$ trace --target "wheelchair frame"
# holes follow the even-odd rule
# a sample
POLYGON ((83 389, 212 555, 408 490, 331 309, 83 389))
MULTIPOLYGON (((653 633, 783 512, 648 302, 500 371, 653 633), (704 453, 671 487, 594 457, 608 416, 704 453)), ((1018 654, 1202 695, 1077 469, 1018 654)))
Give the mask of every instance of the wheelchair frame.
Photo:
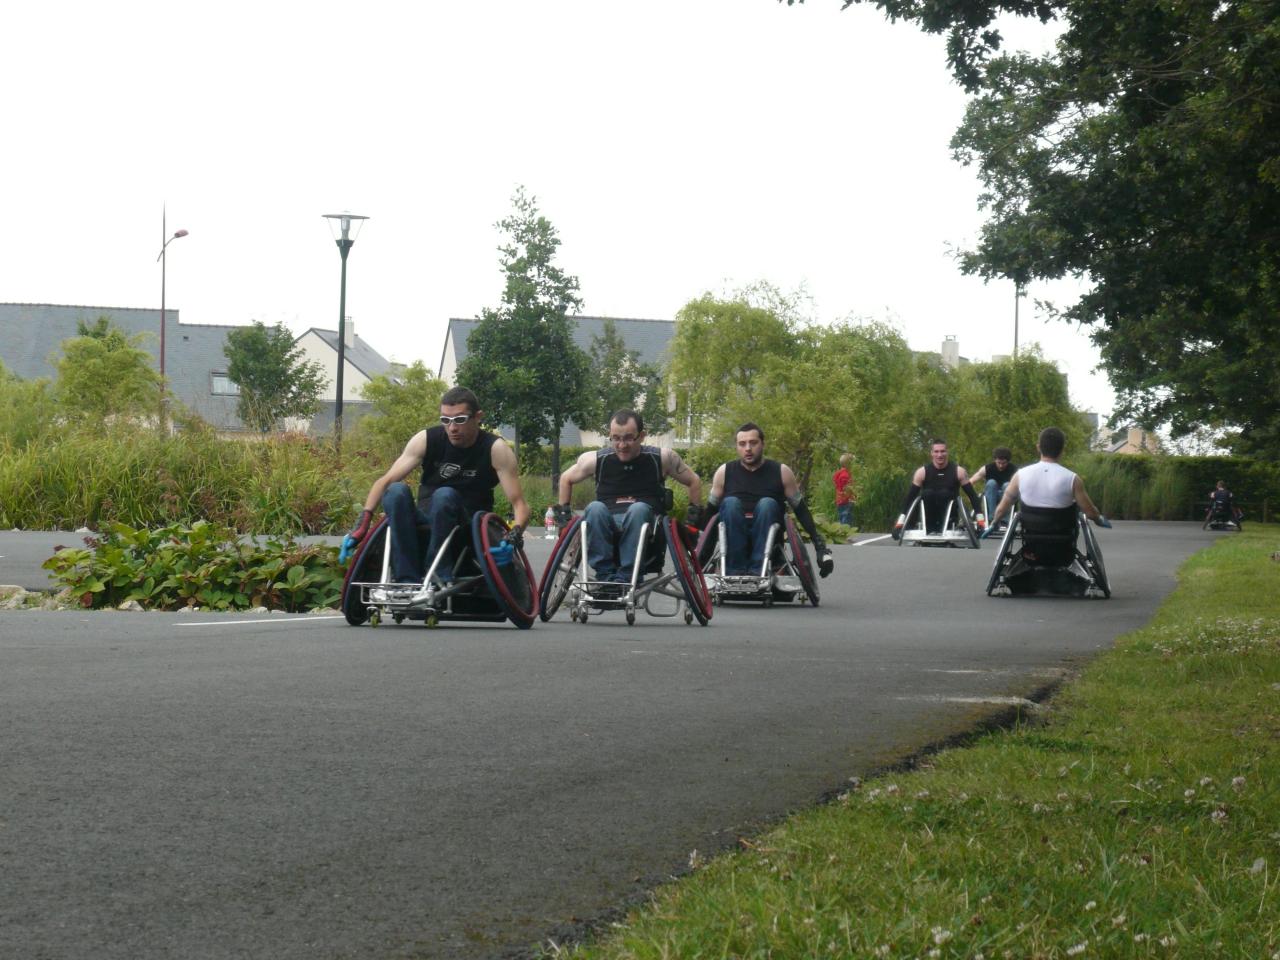
POLYGON ((538 591, 541 606, 540 617, 548 622, 567 600, 572 621, 585 624, 590 615, 621 609, 629 626, 635 623, 637 611, 643 609, 649 616, 667 618, 682 615, 687 626, 696 619, 701 626, 706 626, 712 615, 712 601, 693 549, 681 523, 673 517, 659 514, 651 525, 647 522, 642 526, 630 583, 593 580, 587 561, 586 541, 588 525, 584 517, 577 516, 562 530, 544 570, 538 591), (660 538, 668 552, 675 570, 644 579, 646 567, 652 560, 652 551, 660 538), (653 602, 657 596, 675 600, 674 609, 654 609, 653 602))
POLYGON ((1238 532, 1242 529, 1237 518, 1238 514, 1234 505, 1229 503, 1225 505, 1227 516, 1223 517, 1216 513, 1218 506, 1217 502, 1211 502, 1202 525, 1202 529, 1238 532))
POLYGON ((428 628, 449 620, 500 622, 509 620, 520 629, 529 629, 538 615, 538 594, 532 569, 523 550, 517 551, 507 575, 489 551, 496 542, 493 534, 508 530, 505 520, 490 512, 476 512, 470 521, 470 543, 461 545, 454 562, 455 579, 444 585, 436 576, 442 557, 462 535, 463 525, 455 526, 432 561, 422 582, 397 583, 391 579, 391 532, 387 518, 383 517, 364 539, 349 565, 344 584, 342 607, 348 623, 356 627, 366 622, 375 627, 388 615, 398 624, 407 619, 423 621, 428 628), (512 575, 523 578, 528 599, 525 603, 518 596, 520 579, 515 592, 508 581, 512 575), (363 579, 370 564, 377 566, 380 574, 377 580, 363 579), (469 563, 479 572, 466 572, 469 563))
MULTIPOLYGON (((987 596, 1027 596, 1042 593, 1058 596, 1071 595, 1062 591, 1043 589, 1037 584, 1036 589, 1015 591, 1009 583, 1009 579, 1027 574, 1063 572, 1084 585, 1079 596, 1111 598, 1111 588, 1100 548, 1087 519, 1081 511, 1076 511, 1076 528, 1070 536, 1073 557, 1067 565, 1033 563, 1023 556, 1027 534, 1022 530, 1023 524, 1020 509, 1015 508, 1010 518, 986 588, 987 596), (1080 547, 1081 538, 1084 543, 1083 552, 1080 547)), ((1066 542, 1067 534, 1032 534, 1033 537, 1066 542)))
POLYGON ((899 546, 909 543, 921 546, 956 546, 980 549, 979 532, 969 507, 962 494, 956 496, 948 505, 942 524, 941 533, 935 534, 928 533, 927 515, 923 496, 917 496, 905 514, 902 534, 898 541, 899 546), (953 511, 958 511, 959 522, 952 527, 953 511), (912 519, 917 513, 919 517, 918 527, 911 527, 912 519))
POLYGON ((798 597, 801 604, 808 602, 817 607, 820 601, 820 592, 808 552, 791 515, 787 513, 783 524, 772 524, 767 535, 762 566, 759 574, 729 575, 726 571, 726 525, 718 520, 718 513, 711 517, 699 538, 697 554, 714 603, 719 606, 728 601, 760 602, 767 607, 777 602, 791 603, 798 597), (707 545, 714 529, 716 541, 707 554, 707 545))

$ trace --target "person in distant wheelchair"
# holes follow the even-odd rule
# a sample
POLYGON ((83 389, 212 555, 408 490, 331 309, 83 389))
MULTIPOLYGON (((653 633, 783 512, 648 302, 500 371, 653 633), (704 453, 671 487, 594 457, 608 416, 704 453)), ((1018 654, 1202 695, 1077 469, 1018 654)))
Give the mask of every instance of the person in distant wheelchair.
POLYGON ((988 595, 999 586, 1005 586, 1013 593, 1053 592, 1083 593, 1092 588, 1109 597, 1110 588, 1097 544, 1081 517, 1107 529, 1112 526, 1091 500, 1080 477, 1058 463, 1065 448, 1065 434, 1057 427, 1043 428, 1037 441, 1040 460, 1016 472, 999 504, 983 537, 990 537, 1002 517, 1020 503, 1007 531, 988 586, 988 595), (1077 538, 1083 528, 1085 543, 1084 554, 1077 549, 1077 538))
POLYGON ((560 478, 555 516, 561 527, 572 519, 571 497, 573 485, 594 477, 597 495, 582 514, 587 526, 587 559, 598 581, 631 584, 643 528, 656 529, 656 515, 664 513, 667 494, 665 478, 670 477, 689 489, 689 522, 696 527, 700 514, 701 480, 673 449, 644 445, 645 434, 641 415, 631 408, 615 411, 609 422, 609 448, 584 453, 560 478))
POLYGON ((760 426, 749 421, 737 430, 735 442, 739 459, 722 464, 714 474, 707 509, 716 512, 725 530, 725 567, 727 576, 759 576, 765 567, 765 551, 770 528, 783 523, 786 505, 790 507, 813 543, 821 577, 828 577, 834 568, 834 558, 820 534, 793 472, 788 465, 764 457, 764 436, 760 426))
POLYGON ((1209 496, 1210 504, 1203 527, 1217 529, 1231 529, 1242 530, 1242 511, 1235 505, 1233 494, 1227 487, 1225 481, 1218 480, 1214 489, 1209 496))
POLYGON ((974 489, 982 489, 986 518, 993 518, 997 506, 1017 470, 1012 461, 1012 454, 1010 448, 998 445, 992 452, 992 460, 976 471, 970 479, 974 489))
POLYGON ((473 513, 493 511, 495 487, 500 484, 513 509, 514 523, 504 538, 514 549, 521 550, 530 512, 521 487, 516 458, 510 447, 499 436, 481 429, 482 412, 475 394, 465 387, 454 387, 441 396, 439 424, 418 432, 409 440, 400 456, 371 487, 358 522, 342 543, 338 561, 343 564, 368 534, 374 509, 380 504, 385 512, 392 543, 390 570, 393 582, 400 585, 423 584, 428 563, 439 557, 434 576, 443 586, 453 579, 454 549, 445 556, 438 556, 453 530, 470 522, 473 513), (405 479, 420 466, 422 477, 416 500, 405 479), (424 552, 419 530, 430 530, 424 552))
MULTIPOLYGON (((923 525, 926 536, 941 537, 951 508, 962 492, 966 495, 975 515, 980 512, 980 500, 964 467, 950 460, 948 446, 944 439, 934 439, 930 446, 930 462, 920 467, 914 472, 910 486, 903 500, 900 514, 893 531, 894 538, 901 541, 905 526, 912 517, 917 502, 923 513, 923 525)), ((970 527, 971 545, 977 547, 977 533, 970 527)), ((958 527, 965 518, 952 516, 958 527)))

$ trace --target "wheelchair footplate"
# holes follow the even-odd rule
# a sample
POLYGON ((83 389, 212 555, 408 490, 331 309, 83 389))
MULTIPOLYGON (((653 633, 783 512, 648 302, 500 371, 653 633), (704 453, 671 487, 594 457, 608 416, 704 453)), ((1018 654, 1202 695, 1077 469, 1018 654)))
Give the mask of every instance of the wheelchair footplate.
POLYGON ((633 584, 613 581, 579 580, 570 587, 567 599, 571 621, 586 623, 590 615, 612 610, 624 610, 628 625, 634 624, 638 609, 653 617, 676 617, 683 611, 685 598, 672 573, 656 575, 633 584), (654 608, 653 599, 656 595, 672 600, 671 609, 654 608))
POLYGON ((496 619, 486 612, 479 615, 473 610, 461 609, 464 605, 454 601, 469 597, 485 587, 482 574, 461 577, 444 585, 435 579, 422 583, 366 582, 352 582, 350 587, 359 591, 360 601, 370 609, 369 623, 374 626, 388 616, 397 624, 405 620, 424 621, 427 626, 435 626, 441 619, 496 619))
POLYGON ((970 538, 967 532, 958 528, 951 528, 938 533, 930 533, 918 528, 903 531, 902 536, 903 542, 924 546, 958 546, 967 547, 971 546, 970 538))

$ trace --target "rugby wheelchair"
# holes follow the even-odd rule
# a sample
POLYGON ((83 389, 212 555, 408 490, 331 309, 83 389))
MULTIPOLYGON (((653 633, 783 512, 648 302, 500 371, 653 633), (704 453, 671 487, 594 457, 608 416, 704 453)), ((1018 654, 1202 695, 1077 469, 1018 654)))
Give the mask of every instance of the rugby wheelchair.
POLYGON ((587 559, 587 520, 576 515, 561 531, 544 570, 539 588, 540 617, 547 622, 566 604, 572 621, 585 624, 591 615, 613 610, 623 610, 627 624, 634 625, 638 609, 653 617, 683 617, 685 623, 706 626, 712 617, 712 601, 696 557, 695 543, 688 527, 670 515, 670 490, 664 510, 656 514, 653 523, 642 526, 631 583, 594 580, 587 559), (664 557, 670 556, 673 572, 663 573, 664 557))
POLYGON ((1085 515, 1075 506, 1060 508, 1042 508, 1019 506, 1014 511, 1007 526, 986 590, 988 596, 1022 596, 1040 594, 1110 598, 1111 589, 1100 548, 1085 515))
POLYGON ((1230 502, 1211 500, 1202 528, 1220 531, 1231 531, 1238 532, 1242 529, 1241 522, 1243 513, 1230 502))
MULTIPOLYGON (((460 525, 451 532, 436 557, 432 558, 424 580, 416 583, 395 583, 391 576, 391 533, 385 516, 361 542, 347 569, 342 596, 342 610, 349 624, 357 626, 367 622, 376 627, 388 615, 397 625, 405 620, 422 621, 429 627, 451 620, 493 622, 511 621, 517 628, 528 629, 537 617, 539 605, 535 577, 523 550, 513 550, 501 540, 509 528, 504 520, 492 512, 476 512, 468 525, 460 525), (443 554, 456 546, 452 580, 442 584, 435 576, 443 554)), ((426 546, 428 531, 419 527, 420 545, 426 546)))
POLYGON ((713 602, 721 606, 727 601, 761 602, 766 607, 776 603, 808 602, 815 606, 819 605, 820 595, 813 562, 790 513, 784 511, 785 524, 772 524, 768 532, 761 569, 757 574, 730 575, 726 572, 725 527, 717 513, 711 516, 698 537, 697 553, 713 602))
POLYGON ((947 506, 941 521, 927 515, 927 505, 923 496, 917 496, 900 520, 902 526, 897 545, 940 546, 980 549, 980 519, 976 518, 964 494, 958 494, 947 506))

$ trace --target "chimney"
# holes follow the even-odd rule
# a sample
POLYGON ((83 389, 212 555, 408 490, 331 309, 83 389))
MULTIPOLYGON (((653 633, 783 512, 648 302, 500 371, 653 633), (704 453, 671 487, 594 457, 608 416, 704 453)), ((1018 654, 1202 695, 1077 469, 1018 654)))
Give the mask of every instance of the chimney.
POLYGON ((942 366, 947 369, 956 369, 959 365, 959 348, 958 341, 955 335, 948 335, 944 340, 941 346, 940 354, 942 366))
POLYGON ((351 317, 345 317, 344 328, 344 336, 345 346, 348 350, 354 347, 354 323, 351 317))

